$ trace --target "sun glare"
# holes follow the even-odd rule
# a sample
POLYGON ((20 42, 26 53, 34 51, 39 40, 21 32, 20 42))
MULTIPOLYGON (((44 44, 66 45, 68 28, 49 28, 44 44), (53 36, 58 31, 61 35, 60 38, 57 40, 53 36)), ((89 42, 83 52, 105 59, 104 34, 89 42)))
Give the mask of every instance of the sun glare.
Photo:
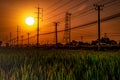
POLYGON ((31 26, 32 25, 33 25, 35 21, 33 17, 27 17, 25 21, 27 25, 31 26))

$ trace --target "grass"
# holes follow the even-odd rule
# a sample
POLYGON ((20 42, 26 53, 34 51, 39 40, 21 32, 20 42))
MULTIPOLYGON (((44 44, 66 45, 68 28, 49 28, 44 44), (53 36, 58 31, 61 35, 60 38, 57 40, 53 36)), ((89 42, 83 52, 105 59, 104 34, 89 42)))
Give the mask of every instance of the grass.
POLYGON ((0 49, 0 80, 120 80, 120 52, 109 52, 93 51, 75 50, 48 50, 30 49, 9 49, 4 48, 0 49))

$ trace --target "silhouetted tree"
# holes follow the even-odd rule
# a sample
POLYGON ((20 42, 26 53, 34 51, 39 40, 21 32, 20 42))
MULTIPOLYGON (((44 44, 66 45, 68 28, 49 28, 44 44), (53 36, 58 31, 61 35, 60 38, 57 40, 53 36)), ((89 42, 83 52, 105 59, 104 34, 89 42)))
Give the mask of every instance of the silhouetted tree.
POLYGON ((94 40, 96 41, 92 41, 91 44, 92 45, 96 45, 98 42, 98 40, 94 40))
POLYGON ((6 47, 9 47, 9 43, 6 43, 6 47))
POLYGON ((102 42, 100 43, 104 43, 109 44, 111 43, 109 38, 106 38, 102 37, 100 41, 102 42))
POLYGON ((61 43, 57 43, 58 48, 59 47, 62 47, 64 45, 61 43))
POLYGON ((90 45, 90 44, 86 42, 84 43, 82 44, 84 45, 90 45))
POLYGON ((2 41, 0 41, 0 48, 2 44, 2 41))
POLYGON ((77 44, 78 42, 74 40, 72 40, 72 44, 73 46, 77 46, 77 44))
POLYGON ((66 44, 67 47, 67 45, 74 46, 75 46, 79 43, 77 41, 73 40, 72 41, 72 42, 66 44))
POLYGON ((85 44, 83 42, 79 41, 78 44, 79 46, 85 44))
MULTIPOLYGON (((105 38, 103 36, 100 40, 101 43, 109 44, 114 45, 118 43, 114 40, 110 40, 109 38, 105 38)), ((91 45, 96 45, 98 42, 98 40, 94 40, 96 41, 93 41, 92 40, 91 45)))
POLYGON ((114 45, 118 44, 117 43, 115 40, 111 40, 108 38, 103 38, 105 37, 101 38, 101 42, 104 43, 114 45))
POLYGON ((110 40, 110 44, 115 45, 117 44, 117 42, 113 40, 110 40))

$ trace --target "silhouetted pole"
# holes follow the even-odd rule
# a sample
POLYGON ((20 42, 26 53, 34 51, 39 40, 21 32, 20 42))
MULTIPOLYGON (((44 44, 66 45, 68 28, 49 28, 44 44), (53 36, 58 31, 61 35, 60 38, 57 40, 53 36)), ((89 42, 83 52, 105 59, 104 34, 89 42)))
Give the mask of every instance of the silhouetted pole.
POLYGON ((81 42, 83 42, 83 36, 81 36, 81 42))
POLYGON ((69 20, 68 18, 69 24, 69 44, 71 41, 71 29, 70 31, 71 25, 71 13, 68 13, 68 16, 69 20))
POLYGON ((46 42, 47 46, 49 43, 48 39, 46 42))
POLYGON ((28 34, 28 48, 29 46, 29 37, 30 33, 26 33, 28 34))
POLYGON ((65 34, 64 35, 65 43, 70 43, 71 41, 71 29, 70 31, 71 25, 71 13, 66 12, 65 19, 65 34))
POLYGON ((21 37, 21 45, 23 48, 23 34, 21 37))
POLYGON ((100 11, 103 10, 103 6, 105 5, 99 5, 95 4, 95 6, 94 4, 95 8, 98 12, 98 51, 100 48, 100 11))
POLYGON ((57 31, 58 23, 60 22, 54 22, 55 26, 55 37, 56 47, 58 42, 58 36, 57 31))
POLYGON ((12 38, 12 48, 14 45, 14 40, 12 38))
POLYGON ((39 29, 40 25, 39 27, 40 19, 41 18, 43 22, 43 8, 39 8, 38 6, 37 10, 38 9, 37 15, 38 13, 37 18, 37 39, 36 46, 39 47, 39 32, 40 30, 39 29), (40 15, 41 13, 41 17, 40 15))
POLYGON ((39 13, 40 8, 38 6, 38 17, 37 28, 37 47, 39 47, 39 17, 40 11, 39 13))
POLYGON ((12 36, 10 31, 10 47, 12 44, 11 36, 12 36))
POLYGON ((19 30, 17 25, 17 48, 19 44, 19 30))
POLYGON ((15 46, 15 42, 16 42, 14 38, 13 42, 14 48, 15 46))
POLYGON ((107 33, 104 33, 104 38, 107 38, 107 33))

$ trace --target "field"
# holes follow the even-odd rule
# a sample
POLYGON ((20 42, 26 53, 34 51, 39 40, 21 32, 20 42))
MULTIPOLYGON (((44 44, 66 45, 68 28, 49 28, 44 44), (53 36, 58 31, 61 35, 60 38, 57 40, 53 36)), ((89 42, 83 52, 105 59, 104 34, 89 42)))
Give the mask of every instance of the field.
POLYGON ((1 48, 0 51, 0 80, 120 80, 120 52, 112 52, 94 51, 74 50, 50 50, 32 49, 11 49, 1 48))

